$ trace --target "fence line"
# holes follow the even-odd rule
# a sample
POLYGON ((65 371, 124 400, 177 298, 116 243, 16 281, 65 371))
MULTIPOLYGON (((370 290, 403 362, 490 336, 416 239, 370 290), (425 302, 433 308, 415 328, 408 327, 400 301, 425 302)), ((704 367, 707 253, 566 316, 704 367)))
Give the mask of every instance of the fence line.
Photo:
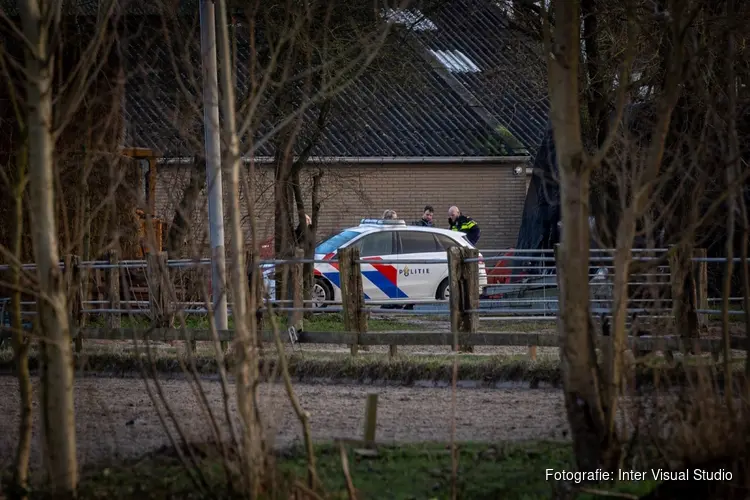
MULTIPOLYGON (((479 252, 511 254, 487 257, 474 257, 467 262, 491 262, 505 260, 522 260, 532 262, 555 262, 555 256, 546 256, 524 255, 525 253, 534 254, 552 254, 554 249, 540 249, 536 250, 524 249, 492 249, 479 252)), ((78 266, 85 269, 139 268, 146 269, 148 260, 121 260, 116 265, 107 260, 79 261, 78 266)), ((338 262, 338 258, 324 259, 313 259, 297 258, 295 259, 280 259, 262 260, 258 261, 258 266, 269 266, 295 264, 322 264, 334 262, 338 262)), ((168 259, 167 266, 171 268, 211 266, 211 258, 200 258, 198 259, 168 259)), ((401 260, 391 259, 380 259, 374 262, 389 264, 423 264, 428 262, 422 259, 401 260)), ((726 263, 727 259, 723 257, 692 257, 691 261, 695 263, 726 263)), ((643 257, 633 256, 630 260, 634 262, 643 262, 664 261, 666 257, 643 257)), ((590 256, 590 262, 613 262, 613 256, 590 256)), ((630 251, 636 254, 640 252, 668 252, 670 249, 639 249, 635 248, 630 251)), ((36 263, 27 263, 20 266, 22 270, 31 270, 36 269, 36 263)), ((591 253, 615 252, 617 249, 590 249, 591 253)), ((12 265, 5 264, 0 266, 0 272, 12 270, 12 265)), ((362 264, 372 263, 373 259, 364 258, 357 261, 362 264)), ((448 264, 448 260, 429 260, 430 263, 448 264)), ((733 257, 732 263, 741 263, 743 258, 733 257)), ((65 262, 60 260, 59 265, 61 269, 65 269, 65 262)), ((613 268, 615 266, 598 266, 613 268)), ((526 268, 525 265, 518 268, 526 268)), ((750 263, 749 257, 746 262, 750 263)))
MULTIPOLYGON (((478 323, 495 317, 520 320, 556 320, 558 302, 556 266, 545 265, 556 261, 552 250, 497 250, 498 256, 482 256, 476 249, 452 248, 447 253, 447 259, 374 259, 360 256, 357 248, 341 248, 334 259, 303 259, 299 251, 294 259, 258 261, 257 269, 272 272, 293 268, 289 275, 295 290, 301 290, 302 266, 307 263, 337 265, 343 300, 304 299, 296 293, 294 299, 265 299, 260 311, 272 310, 289 314, 290 324, 300 324, 302 312, 310 311, 310 305, 323 306, 318 311, 343 313, 346 329, 352 333, 352 353, 367 333, 367 317, 372 314, 432 315, 449 316, 452 329, 463 335, 477 335, 478 323), (393 300, 362 299, 364 291, 361 265, 381 265, 448 264, 449 290, 465 290, 461 295, 450 294, 442 299, 404 299, 399 302, 414 305, 414 309, 375 309, 376 306, 393 305, 393 300), (504 274, 497 283, 487 283, 485 298, 479 295, 479 264, 484 264, 488 277, 500 269, 504 274), (502 261, 509 265, 488 268, 486 263, 502 261), (528 265, 515 265, 520 261, 528 265)), ((169 286, 169 270, 208 269, 210 259, 168 259, 166 253, 153 254, 144 260, 119 260, 117 251, 110 251, 107 260, 81 261, 74 256, 70 260, 76 279, 69 284, 72 297, 80 297, 78 314, 82 319, 74 319, 73 328, 83 328, 86 316, 104 315, 111 330, 119 328, 122 315, 148 315, 155 325, 169 327, 174 325, 177 314, 208 314, 211 308, 204 302, 178 299, 177 294, 169 286), (129 272, 134 269, 145 269, 145 286, 127 288, 125 281, 134 279, 129 272), (96 297, 88 297, 83 279, 96 280, 96 297), (147 300, 132 300, 139 295, 146 295, 147 300), (105 272, 104 280, 96 273, 105 272)), ((649 317, 668 317, 678 310, 669 295, 678 285, 672 271, 673 261, 662 256, 635 256, 634 262, 666 262, 655 269, 632 273, 627 286, 666 290, 665 295, 645 298, 629 297, 628 313, 649 317)), ((614 249, 592 249, 591 262, 596 271, 590 273, 592 314, 607 315, 610 311, 612 281, 611 276, 612 262, 614 249)), ((697 271, 697 314, 703 316, 722 313, 708 304, 721 300, 707 297, 706 266, 708 262, 726 262, 726 259, 705 257, 705 250, 698 249, 691 260, 697 271)), ((636 254, 646 252, 667 252, 668 249, 632 249, 636 254)), ((745 311, 731 310, 730 315, 742 315, 745 311)), ((33 269, 35 264, 24 264, 22 269, 33 269)), ((24 306, 36 305, 34 301, 23 301, 24 306)), ((32 316, 36 311, 23 311, 24 316, 32 316)), ((392 344, 392 355, 396 352, 396 344, 392 344)), ((0 271, 11 269, 0 265, 0 271)))
MULTIPOLYGON (((217 337, 221 341, 233 340, 234 330, 218 330, 215 337, 211 329, 147 328, 81 328, 71 333, 74 338, 79 336, 85 340, 122 340, 175 341, 185 340, 200 341, 214 341, 217 337)), ((559 337, 557 333, 498 332, 494 333, 459 333, 459 343, 475 346, 518 346, 559 347, 559 337)), ((454 341, 454 334, 450 332, 422 331, 374 332, 358 337, 359 345, 373 345, 452 346, 454 341)), ((679 336, 665 335, 663 336, 641 336, 628 338, 628 346, 643 351, 685 350, 699 346, 699 350, 712 352, 721 348, 721 339, 686 339, 679 336)), ((328 344, 345 345, 352 344, 357 338, 355 333, 322 331, 308 332, 304 331, 296 333, 296 342, 307 344, 328 344)), ((743 336, 730 336, 730 345, 732 349, 745 350, 747 339, 743 336)), ((275 333, 265 329, 261 334, 263 341, 274 342, 275 333)), ((608 341, 607 337, 595 336, 595 347, 600 347, 608 341)))

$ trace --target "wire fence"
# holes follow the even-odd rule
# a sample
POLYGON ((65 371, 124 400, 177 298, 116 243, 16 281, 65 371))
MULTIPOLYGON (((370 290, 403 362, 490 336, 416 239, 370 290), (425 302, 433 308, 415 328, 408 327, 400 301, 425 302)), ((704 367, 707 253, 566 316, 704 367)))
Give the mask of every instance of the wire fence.
MULTIPOLYGON (((161 253, 162 259, 118 260, 113 252, 108 260, 73 261, 82 278, 72 296, 81 296, 80 313, 86 315, 134 315, 155 316, 154 308, 167 306, 171 311, 189 315, 209 315, 212 303, 205 292, 210 289, 210 259, 168 259, 161 253), (159 303, 154 297, 156 288, 170 288, 173 292, 159 303), (167 286, 156 287, 154 279, 166 282, 167 286)), ((477 308, 469 311, 478 314, 481 320, 513 319, 519 321, 556 320, 560 302, 555 250, 490 249, 481 251, 480 256, 466 259, 466 264, 477 267, 480 286, 477 308)), ((415 258, 411 256, 361 256, 356 261, 363 284, 364 306, 370 314, 430 315, 447 317, 450 313, 449 263, 445 252, 436 252, 428 258, 415 258)), ((261 274, 266 296, 260 310, 272 308, 278 312, 295 313, 301 312, 338 313, 343 311, 338 254, 330 258, 260 260, 254 268, 261 274), (276 293, 276 285, 281 275, 300 276, 304 264, 312 265, 314 273, 307 296, 294 300, 276 293)), ((672 313, 673 273, 666 248, 653 249, 632 249, 631 271, 628 277, 628 313, 653 317, 666 317, 672 313)), ((589 280, 591 312, 598 315, 610 314, 613 299, 614 249, 591 249, 589 280)), ((698 313, 704 315, 721 315, 720 298, 708 297, 706 283, 701 283, 698 313)), ((718 257, 692 257, 692 268, 706 268, 710 265, 726 265, 726 259, 718 257)), ((743 315, 742 297, 729 297, 731 315, 743 315)), ((23 316, 35 315, 35 300, 23 300, 23 316)), ((24 264, 21 269, 33 275, 35 264, 24 264)), ((10 272, 10 265, 0 266, 0 272, 10 272)), ((7 306, 0 309, 7 322, 7 306)), ((294 283, 293 288, 302 288, 302 283, 294 283)), ((7 304, 7 299, 0 299, 0 304, 7 304)), ((66 261, 59 265, 65 269, 66 261)), ((229 314, 232 308, 230 296, 229 314)))
MULTIPOLYGON (((535 360, 537 346, 557 345, 557 337, 540 334, 478 333, 480 321, 556 321, 560 301, 555 250, 474 250, 451 248, 446 252, 434 252, 421 259, 413 255, 361 255, 357 248, 342 248, 331 257, 308 259, 303 258, 262 260, 248 267, 249 282, 261 282, 264 296, 256 313, 262 314, 271 309, 287 315, 290 341, 349 344, 354 355, 359 345, 390 345, 389 353, 395 356, 398 345, 453 345, 453 333, 416 331, 366 334, 368 318, 380 314, 419 315, 445 319, 464 345, 529 346, 529 355, 535 360), (297 336, 295 329, 304 313, 343 313, 344 332, 308 332, 305 340, 297 336), (277 293, 285 282, 289 293, 277 293), (307 280, 303 277, 305 269, 313 272, 307 280)), ((211 315, 211 259, 168 259, 166 253, 152 254, 143 260, 120 260, 113 250, 106 260, 85 261, 72 257, 59 264, 64 268, 77 352, 82 348, 82 339, 127 339, 146 330, 122 328, 123 315, 149 319, 150 332, 159 331, 163 339, 179 340, 180 332, 173 328, 179 315, 211 315), (88 319, 105 319, 107 328, 87 328, 88 319)), ((673 294, 685 289, 686 274, 690 276, 693 296, 701 319, 721 313, 720 297, 709 297, 708 266, 726 265, 726 259, 705 257, 705 250, 687 262, 677 262, 666 249, 633 249, 629 275, 624 281, 628 319, 677 317, 673 294)), ((591 313, 604 317, 610 315, 614 296, 615 258, 613 249, 591 249, 588 275, 591 313)), ((660 334, 653 342, 634 334, 644 349, 683 346, 679 337, 664 340, 660 334)), ((25 327, 31 327, 37 303, 26 294, 22 304, 25 327)), ((731 316, 743 315, 743 297, 729 297, 731 316)), ((0 316, 4 325, 10 326, 8 298, 0 298, 0 316)), ((211 339, 212 332, 205 329, 190 329, 190 341, 211 339)), ((719 349, 713 339, 699 338, 697 348, 719 349)), ((223 342, 232 338, 233 333, 229 330, 217 332, 223 342)), ((34 264, 24 264, 23 269, 33 280, 34 264)), ((744 345, 744 340, 732 339, 733 345, 744 345)), ((229 295, 229 315, 233 311, 229 295)), ((0 272, 11 270, 5 265, 0 272)))

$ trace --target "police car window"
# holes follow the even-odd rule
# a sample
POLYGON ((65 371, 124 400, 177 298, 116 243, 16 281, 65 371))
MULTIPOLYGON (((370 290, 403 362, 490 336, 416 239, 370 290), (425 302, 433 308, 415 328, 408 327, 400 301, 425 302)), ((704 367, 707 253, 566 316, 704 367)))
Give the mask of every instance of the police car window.
POLYGON ((348 230, 346 230, 329 238, 318 245, 315 250, 315 253, 320 254, 326 254, 337 251, 339 247, 340 247, 360 234, 360 232, 348 230))
POLYGON ((427 253, 439 251, 441 250, 438 246, 432 233, 413 231, 400 231, 401 249, 401 254, 422 253, 427 253))
POLYGON ((389 255, 393 253, 393 231, 379 231, 365 236, 355 243, 360 248, 360 257, 367 257, 383 255, 389 255))
POLYGON ((435 236, 439 243, 441 247, 441 249, 447 251, 448 249, 459 245, 455 240, 447 236, 440 234, 436 234, 435 236))

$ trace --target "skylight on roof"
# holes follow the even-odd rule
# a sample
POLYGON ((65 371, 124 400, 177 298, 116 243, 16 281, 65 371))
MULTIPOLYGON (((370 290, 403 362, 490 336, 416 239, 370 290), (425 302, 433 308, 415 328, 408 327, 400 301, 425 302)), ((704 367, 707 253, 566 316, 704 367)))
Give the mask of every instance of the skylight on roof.
POLYGON ((476 73, 481 71, 481 69, 463 53, 457 50, 444 51, 440 50, 430 50, 430 53, 449 71, 455 73, 476 73))
POLYGON ((417 31, 433 31, 438 29, 437 26, 418 9, 397 9, 390 8, 381 10, 381 15, 389 23, 401 24, 407 26, 409 29, 417 31))

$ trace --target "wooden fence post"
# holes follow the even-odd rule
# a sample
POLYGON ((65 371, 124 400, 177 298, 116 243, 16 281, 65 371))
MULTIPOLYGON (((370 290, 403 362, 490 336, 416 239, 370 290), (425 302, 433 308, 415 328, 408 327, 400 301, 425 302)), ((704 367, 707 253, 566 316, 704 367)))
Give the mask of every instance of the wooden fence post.
MULTIPOLYGON (((698 306, 697 295, 689 296, 698 291, 691 286, 695 278, 691 251, 687 251, 679 247, 672 247, 673 251, 669 254, 669 262, 671 289, 672 310, 675 332, 679 336, 690 339, 699 334, 698 317, 693 305, 698 306)), ((692 344, 688 342, 687 352, 693 351, 694 354, 700 354, 700 343, 695 343, 697 351, 693 349, 692 344)))
POLYGON ((338 257, 341 289, 344 326, 345 330, 355 336, 354 342, 350 346, 352 357, 357 355, 362 336, 367 332, 367 318, 364 306, 364 293, 359 261, 360 257, 359 249, 354 247, 339 248, 337 257, 338 257))
POLYGON ((450 247, 447 252, 449 273, 449 284, 448 288, 451 331, 454 337, 454 341, 451 346, 452 351, 458 350, 458 343, 457 338, 461 328, 460 301, 460 294, 456 292, 460 289, 461 257, 461 252, 459 247, 450 247))
POLYGON ((304 307, 304 288, 303 269, 304 265, 301 261, 304 257, 304 250, 298 247, 295 251, 295 261, 292 265, 291 279, 292 281, 292 306, 293 310, 290 319, 289 326, 294 326, 297 331, 301 331, 303 327, 304 307))
MULTIPOLYGON (((93 299, 97 301, 97 304, 101 304, 104 299, 103 292, 102 273, 102 269, 94 269, 92 279, 93 277, 93 285, 95 293, 90 295, 93 299)), ((95 317, 100 318, 102 314, 97 314, 95 317)), ((101 306, 98 305, 97 308, 101 306)))
MULTIPOLYGON (((109 304, 109 308, 115 310, 119 310, 121 306, 120 295, 120 279, 119 256, 117 250, 112 249, 108 253, 108 261, 110 266, 115 266, 108 269, 107 278, 109 304)), ((117 329, 121 328, 121 312, 111 312, 108 316, 108 327, 111 329, 117 329)))
MULTIPOLYGON (((478 269, 478 249, 451 247, 448 252, 449 278, 449 298, 451 318, 451 329, 454 334, 459 333, 473 334, 478 331, 479 288, 478 269)), ((461 352, 473 352, 473 345, 465 345, 460 348, 461 352)), ((456 346, 454 341, 453 350, 456 346)))
MULTIPOLYGON (((264 307, 265 291, 260 261, 259 257, 255 257, 252 250, 247 250, 245 255, 246 271, 248 275, 248 312, 250 320, 255 321, 256 329, 256 345, 258 349, 262 349, 262 334, 265 314, 257 312, 264 307), (251 299, 251 295, 255 290, 255 303, 251 299)), ((271 314, 272 305, 270 302, 266 306, 266 314, 271 314)), ((269 302, 277 299, 276 292, 268 297, 269 302)), ((223 341, 222 346, 227 346, 229 344, 223 341)), ((226 347, 222 348, 226 351, 226 347)))
MULTIPOLYGON (((707 262, 705 260, 697 262, 693 262, 693 266, 695 289, 695 296, 697 309, 701 310, 705 310, 709 309, 708 298, 708 279, 707 262)), ((698 248, 693 250, 693 257, 701 259, 707 258, 707 249, 703 248, 698 248)), ((698 317, 700 325, 707 325, 707 315, 698 313, 698 317)))
POLYGON ((364 443, 366 448, 371 448, 375 445, 377 422, 377 415, 378 393, 371 393, 367 395, 365 412, 364 435, 364 443))
POLYGON ((169 306, 169 275, 167 265, 168 256, 166 252, 150 252, 146 254, 147 266, 147 284, 149 292, 149 296, 150 308, 153 322, 157 328, 172 328, 174 316, 169 306))
POLYGON ((80 265, 80 257, 76 255, 71 255, 66 263, 71 266, 69 275, 70 279, 70 293, 67 295, 72 298, 71 311, 71 321, 70 328, 72 332, 75 332, 75 352, 82 352, 82 342, 81 331, 83 324, 83 290, 82 275, 80 265))

